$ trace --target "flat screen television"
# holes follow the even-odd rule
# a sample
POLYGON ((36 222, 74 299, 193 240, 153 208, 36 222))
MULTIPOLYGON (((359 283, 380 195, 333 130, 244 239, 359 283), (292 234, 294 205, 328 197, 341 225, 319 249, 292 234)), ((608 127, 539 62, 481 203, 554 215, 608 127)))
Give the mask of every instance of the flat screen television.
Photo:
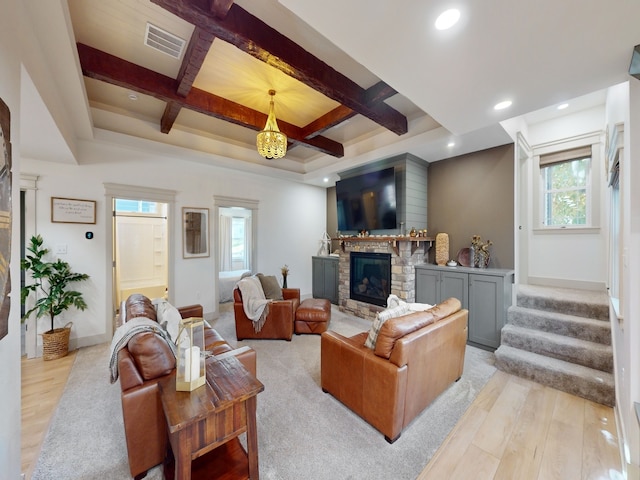
POLYGON ((350 177, 336 182, 338 230, 343 231, 367 231, 397 229, 396 212, 396 196, 395 169, 391 168, 350 177))

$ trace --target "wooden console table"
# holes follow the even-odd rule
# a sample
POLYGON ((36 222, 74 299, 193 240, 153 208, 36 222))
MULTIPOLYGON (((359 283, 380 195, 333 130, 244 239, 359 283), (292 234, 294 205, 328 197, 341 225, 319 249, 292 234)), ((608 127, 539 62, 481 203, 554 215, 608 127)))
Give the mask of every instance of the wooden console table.
POLYGON ((191 392, 176 391, 174 374, 159 382, 160 395, 169 431, 169 438, 175 465, 171 469, 171 462, 165 463, 165 479, 188 480, 192 478, 192 460, 194 478, 222 478, 223 471, 226 479, 259 479, 257 432, 256 416, 257 394, 265 389, 263 384, 247 371, 236 357, 231 356, 220 360, 213 358, 207 360, 206 372, 207 384, 191 392), (243 449, 237 437, 246 431, 247 451, 243 449))

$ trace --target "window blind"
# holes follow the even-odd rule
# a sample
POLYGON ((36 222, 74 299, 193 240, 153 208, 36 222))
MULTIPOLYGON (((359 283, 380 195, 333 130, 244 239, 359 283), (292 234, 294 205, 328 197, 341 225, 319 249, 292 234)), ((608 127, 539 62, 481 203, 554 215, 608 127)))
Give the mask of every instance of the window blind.
POLYGON ((575 160, 590 157, 592 156, 592 146, 585 146, 548 154, 540 155, 540 167, 546 167, 557 164, 575 160))

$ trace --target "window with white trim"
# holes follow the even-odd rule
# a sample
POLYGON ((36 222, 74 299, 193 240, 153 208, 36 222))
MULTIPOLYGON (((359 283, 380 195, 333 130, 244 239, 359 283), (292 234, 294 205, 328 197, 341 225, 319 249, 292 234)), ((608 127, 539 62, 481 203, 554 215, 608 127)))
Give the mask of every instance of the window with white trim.
POLYGON ((592 225, 591 212, 591 184, 592 154, 591 145, 568 150, 546 154, 540 156, 540 169, 542 193, 542 210, 541 220, 544 227, 556 227, 565 228, 573 226, 580 227, 588 227, 592 225))

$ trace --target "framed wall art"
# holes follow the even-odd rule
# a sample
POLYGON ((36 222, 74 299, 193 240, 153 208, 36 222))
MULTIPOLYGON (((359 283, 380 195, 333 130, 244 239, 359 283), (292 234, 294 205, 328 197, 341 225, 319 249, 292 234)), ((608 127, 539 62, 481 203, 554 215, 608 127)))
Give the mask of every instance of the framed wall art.
POLYGON ((192 258, 207 257, 210 255, 209 250, 209 222, 208 218, 209 212, 208 208, 201 208, 183 207, 182 211, 183 219, 183 258, 192 258))
POLYGON ((96 224, 96 201, 55 197, 51 197, 51 222, 56 223, 69 223, 92 224, 96 224))
POLYGON ((11 284, 9 268, 11 253, 12 214, 11 187, 11 153, 10 130, 10 111, 7 105, 0 98, 0 217, 0 340, 8 334, 8 321, 9 317, 11 284))

